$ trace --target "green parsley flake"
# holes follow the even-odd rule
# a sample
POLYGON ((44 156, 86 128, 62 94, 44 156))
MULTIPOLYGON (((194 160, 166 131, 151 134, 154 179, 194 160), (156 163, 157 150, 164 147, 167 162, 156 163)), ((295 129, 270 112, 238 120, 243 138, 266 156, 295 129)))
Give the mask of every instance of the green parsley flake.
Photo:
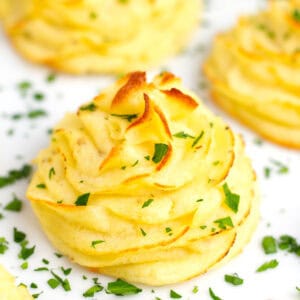
POLYGON ((22 93, 26 93, 31 87, 32 86, 30 82, 26 81, 24 81, 20 82, 17 86, 18 88, 22 93))
POLYGON ((244 281, 243 279, 234 274, 235 275, 230 275, 226 274, 224 277, 225 281, 233 285, 242 285, 244 281))
POLYGON ((108 293, 113 294, 120 296, 124 296, 136 294, 137 294, 143 291, 139 288, 122 280, 123 279, 117 279, 116 281, 108 283, 107 288, 108 289, 106 289, 108 293))
POLYGON ((34 289, 39 287, 37 285, 36 283, 32 283, 31 282, 30 287, 34 289))
POLYGON ((118 117, 120 118, 128 121, 129 122, 133 121, 132 120, 137 118, 138 116, 138 114, 112 114, 110 115, 114 117, 118 117))
POLYGON ((43 110, 39 109, 35 110, 33 110, 28 112, 27 115, 28 118, 33 119, 40 117, 46 116, 47 114, 47 112, 43 110))
POLYGON ((90 111, 92 112, 96 110, 97 108, 97 107, 93 102, 91 103, 80 107, 81 112, 82 111, 90 111))
POLYGON ((0 188, 13 184, 18 180, 29 177, 31 173, 32 169, 31 165, 25 164, 18 170, 13 170, 9 171, 8 175, 0 177, 0 188))
POLYGON ((43 93, 39 92, 35 92, 33 96, 36 101, 43 101, 45 97, 43 93))
POLYGON ((67 276, 68 275, 71 273, 72 269, 73 268, 69 268, 65 269, 64 267, 59 268, 62 270, 63 274, 67 276))
POLYGON ((278 262, 275 258, 274 260, 273 260, 266 262, 259 267, 256 271, 257 272, 261 272, 265 271, 269 269, 272 269, 277 267, 279 263, 278 262))
POLYGON ((143 236, 146 236, 147 234, 141 227, 140 230, 143 236))
POLYGON ((26 261, 22 263, 20 267, 22 267, 20 268, 24 270, 28 269, 28 262, 26 261))
POLYGON ((42 189, 46 189, 46 185, 43 183, 39 183, 41 184, 36 185, 37 188, 42 189))
POLYGON ((35 250, 35 246, 34 246, 31 248, 27 248, 26 246, 22 246, 20 253, 19 252, 18 257, 24 260, 28 259, 32 254, 33 256, 33 254, 35 250))
POLYGON ((8 242, 4 237, 0 237, 0 254, 4 254, 8 249, 8 242))
POLYGON ((269 167, 265 167, 264 170, 264 174, 265 178, 269 178, 271 174, 271 169, 269 167))
POLYGON ((20 243, 25 240, 26 236, 26 234, 24 232, 20 231, 17 230, 17 228, 13 228, 13 232, 14 242, 19 243, 20 243))
POLYGON ((239 205, 240 197, 238 194, 235 194, 231 192, 227 183, 226 182, 223 186, 222 185, 225 196, 225 202, 228 207, 235 213, 237 213, 239 205))
POLYGON ((106 241, 103 240, 95 240, 91 242, 91 247, 95 248, 95 246, 104 242, 106 241))
POLYGON ((52 167, 51 167, 48 173, 48 178, 51 179, 53 175, 57 174, 56 173, 54 168, 52 167))
POLYGON ((223 300, 215 294, 211 288, 209 288, 209 294, 211 298, 211 299, 216 300, 223 300))
POLYGON ((174 299, 178 299, 182 298, 182 296, 174 291, 175 290, 170 290, 170 298, 174 299))
POLYGON ((57 279, 53 278, 52 278, 47 281, 47 282, 49 286, 53 289, 56 289, 60 284, 60 283, 57 279))
POLYGON ((68 279, 64 279, 64 280, 59 276, 52 271, 51 272, 51 273, 54 277, 62 286, 65 291, 70 291, 71 289, 70 283, 69 283, 68 279))
POLYGON ((143 203, 142 208, 146 208, 146 207, 150 206, 150 204, 155 200, 153 199, 149 199, 143 203))
POLYGON ((22 206, 23 204, 21 200, 19 199, 14 195, 14 197, 12 201, 7 204, 4 208, 6 210, 16 212, 20 212, 22 210, 22 206))
POLYGON ((49 74, 48 74, 46 78, 46 82, 51 83, 55 81, 56 79, 56 74, 52 73, 51 73, 49 74))
POLYGON ((265 254, 272 254, 277 252, 277 250, 276 241, 274 237, 270 236, 265 236, 262 241, 262 246, 264 250, 265 254))
POLYGON ((226 227, 234 227, 231 217, 226 217, 224 218, 218 219, 213 222, 217 224, 218 224, 218 225, 220 229, 224 229, 224 230, 228 228, 226 227))
POLYGON ((156 145, 155 143, 155 148, 153 158, 152 156, 152 160, 154 163, 158 163, 161 162, 164 157, 167 153, 169 149, 169 146, 167 144, 157 143, 156 145))
POLYGON ((188 134, 182 131, 180 132, 179 132, 173 135, 175 137, 185 139, 190 138, 194 139, 195 137, 188 134))
POLYGON ((150 160, 150 156, 148 155, 144 157, 145 159, 149 161, 150 160))
POLYGON ((295 9, 292 13, 292 16, 293 20, 300 23, 300 10, 299 9, 295 9))
POLYGON ((95 294, 103 290, 103 287, 101 285, 97 284, 93 286, 84 292, 83 295, 85 297, 94 297, 95 294))
POLYGON ((280 174, 284 174, 288 173, 289 169, 287 166, 280 162, 276 160, 273 160, 272 158, 271 163, 274 165, 278 168, 277 172, 280 174))
POLYGON ((195 147, 203 136, 204 135, 204 131, 202 131, 195 139, 193 143, 192 144, 192 148, 195 147))
POLYGON ((88 202, 90 195, 90 193, 86 193, 81 195, 80 195, 75 202, 75 205, 78 206, 86 206, 88 202))
POLYGON ((195 294, 198 293, 199 289, 197 286, 194 286, 193 290, 191 291, 195 294))

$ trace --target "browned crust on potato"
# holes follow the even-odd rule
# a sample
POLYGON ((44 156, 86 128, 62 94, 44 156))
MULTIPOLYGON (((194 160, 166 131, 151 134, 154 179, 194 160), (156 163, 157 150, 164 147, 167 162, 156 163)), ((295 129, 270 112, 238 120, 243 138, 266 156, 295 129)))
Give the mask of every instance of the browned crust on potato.
POLYGON ((183 104, 184 104, 185 107, 191 109, 191 110, 197 108, 199 105, 197 101, 196 101, 190 96, 186 94, 175 88, 173 88, 169 90, 162 90, 160 91, 169 97, 169 99, 177 101, 183 104))

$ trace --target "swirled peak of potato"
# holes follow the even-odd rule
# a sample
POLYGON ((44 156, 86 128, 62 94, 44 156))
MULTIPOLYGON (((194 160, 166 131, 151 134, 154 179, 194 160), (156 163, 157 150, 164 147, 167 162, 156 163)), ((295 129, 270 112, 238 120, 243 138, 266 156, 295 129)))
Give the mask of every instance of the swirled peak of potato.
POLYGON ((12 276, 0 265, 0 299, 5 300, 31 300, 33 299, 28 292, 25 286, 21 285, 17 287, 15 284, 14 277, 12 276))
POLYGON ((193 30, 197 26, 201 13, 201 0, 96 0, 0 0, 0 16, 2 15, 4 28, 13 44, 24 57, 34 62, 47 65, 60 71, 77 74, 88 73, 126 73, 140 68, 144 69, 158 65, 166 58, 178 52, 186 45, 193 30))
POLYGON ((231 30, 216 37, 211 54, 205 64, 204 70, 211 83, 212 94, 213 98, 222 108, 269 140, 288 147, 300 148, 300 42, 300 1, 286 0, 287 1, 273 0, 265 11, 260 12, 255 15, 241 17, 237 25, 231 30))
POLYGON ((67 114, 54 130, 49 147, 41 151, 35 161, 37 169, 27 191, 27 195, 46 233, 56 248, 79 264, 104 274, 151 285, 164 285, 185 280, 205 272, 210 268, 227 260, 239 252, 249 240, 258 220, 258 208, 255 176, 249 160, 245 155, 243 141, 222 120, 212 115, 194 95, 183 87, 180 80, 170 73, 163 73, 147 83, 145 72, 136 72, 127 75, 105 90, 91 102, 81 106, 76 113, 67 114))

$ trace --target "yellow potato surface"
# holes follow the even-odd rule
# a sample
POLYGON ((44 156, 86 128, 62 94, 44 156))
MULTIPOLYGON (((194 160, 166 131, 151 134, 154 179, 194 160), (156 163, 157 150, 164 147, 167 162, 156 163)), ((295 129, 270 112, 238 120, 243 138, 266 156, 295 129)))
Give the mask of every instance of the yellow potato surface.
POLYGON ((98 272, 149 285, 165 285, 185 280, 205 272, 215 265, 227 260, 241 251, 250 238, 258 220, 258 199, 255 176, 249 160, 245 155, 243 141, 220 119, 211 114, 193 93, 183 87, 180 80, 170 73, 157 75, 152 82, 147 82, 145 72, 137 72, 126 75, 91 101, 81 106, 76 113, 67 114, 55 128, 49 147, 41 151, 35 160, 37 168, 26 193, 46 233, 56 248, 79 264, 98 272))
POLYGON ((288 147, 300 148, 300 50, 299 46, 300 34, 300 2, 291 0, 271 0, 267 9, 253 16, 241 17, 237 25, 232 30, 218 35, 214 42, 212 51, 204 66, 204 71, 211 83, 212 95, 215 102, 232 115, 265 137, 272 141, 288 147))
POLYGON ((33 299, 30 295, 25 287, 21 285, 16 287, 14 277, 12 276, 0 265, 0 299, 3 300, 31 300, 33 299))
POLYGON ((31 61, 49 66, 60 71, 77 74, 88 73, 125 73, 129 71, 151 67, 159 65, 164 59, 177 53, 186 45, 192 32, 199 22, 202 9, 201 0, 108 0, 23 0, 0 0, 0 16, 5 30, 12 43, 23 56, 31 61))

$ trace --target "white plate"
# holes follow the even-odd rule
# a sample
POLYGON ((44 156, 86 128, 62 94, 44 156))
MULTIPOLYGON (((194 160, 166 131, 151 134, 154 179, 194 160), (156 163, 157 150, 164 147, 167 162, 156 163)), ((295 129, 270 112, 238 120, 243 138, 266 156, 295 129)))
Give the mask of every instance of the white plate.
MULTIPOLYGON (((201 88, 203 80, 200 73, 200 65, 215 33, 233 25, 240 14, 254 11, 259 8, 262 0, 210 0, 204 18, 204 25, 195 36, 189 49, 164 65, 161 69, 167 69, 182 77, 186 85, 198 93, 216 113, 222 115, 235 130, 243 134, 247 143, 247 152, 253 160, 260 184, 262 196, 261 211, 261 222, 251 242, 242 254, 220 269, 211 271, 207 274, 185 283, 161 288, 155 288, 154 294, 149 287, 142 287, 144 291, 131 299, 154 299, 158 297, 168 300, 170 288, 182 295, 182 299, 210 299, 208 292, 209 286, 221 299, 291 300, 300 298, 295 286, 300 286, 300 257, 282 252, 268 256, 262 251, 261 240, 266 235, 272 235, 277 238, 283 234, 290 234, 300 242, 300 191, 299 187, 300 169, 300 157, 299 152, 284 149, 265 142, 260 147, 254 143, 255 135, 222 113, 209 102, 205 89, 201 88), (244 284, 240 286, 232 286, 224 281, 224 274, 238 273, 244 280, 244 284), (255 272, 258 266, 271 259, 277 259, 280 265, 275 269, 260 273, 255 272), (289 166, 288 174, 278 174, 275 166, 271 164, 271 159, 277 160, 289 166), (272 167, 270 179, 264 178, 264 167, 272 167), (199 290, 197 294, 192 294, 193 286, 198 286, 199 290)), ((49 138, 47 131, 68 111, 73 111, 82 103, 90 100, 102 88, 114 80, 110 77, 93 76, 77 77, 58 75, 56 80, 50 84, 44 81, 50 70, 24 62, 12 49, 5 37, 0 35, 0 175, 6 174, 11 168, 18 168, 35 157, 40 149, 47 146, 49 138), (18 112, 23 113, 34 108, 42 108, 48 112, 48 116, 34 120, 25 119, 12 121, 9 116, 18 112), (26 97, 22 97, 15 85, 24 80, 31 82, 33 86, 26 97), (40 91, 45 94, 45 100, 40 102, 33 100, 32 93, 40 91), (10 129, 14 130, 12 135, 6 134, 10 129)), ((0 263, 4 265, 17 277, 17 281, 29 285, 34 281, 38 286, 37 290, 30 288, 31 293, 43 292, 38 299, 54 300, 65 299, 85 299, 81 294, 93 284, 92 277, 98 277, 103 286, 113 279, 92 273, 71 263, 66 258, 57 258, 54 254, 55 250, 45 237, 24 195, 27 182, 24 180, 0 190, 0 212, 6 216, 0 222, 0 237, 5 237, 9 242, 9 251, 0 256, 0 263), (52 276, 47 272, 34 272, 35 268, 43 266, 42 258, 49 260, 49 267, 62 276, 61 267, 72 267, 72 272, 68 277, 72 287, 71 292, 66 292, 60 287, 54 290, 49 287, 46 282, 52 276), (36 245, 35 254, 28 259, 29 265, 27 271, 20 268, 22 261, 18 258, 19 246, 12 240, 13 226, 27 233, 29 245, 36 245), (5 212, 2 207, 12 199, 13 192, 23 200, 24 207, 21 213, 5 212), (88 276, 86 280, 81 279, 83 275, 88 276)), ((93 297, 97 299, 116 299, 114 295, 107 295, 104 291, 93 297)))

